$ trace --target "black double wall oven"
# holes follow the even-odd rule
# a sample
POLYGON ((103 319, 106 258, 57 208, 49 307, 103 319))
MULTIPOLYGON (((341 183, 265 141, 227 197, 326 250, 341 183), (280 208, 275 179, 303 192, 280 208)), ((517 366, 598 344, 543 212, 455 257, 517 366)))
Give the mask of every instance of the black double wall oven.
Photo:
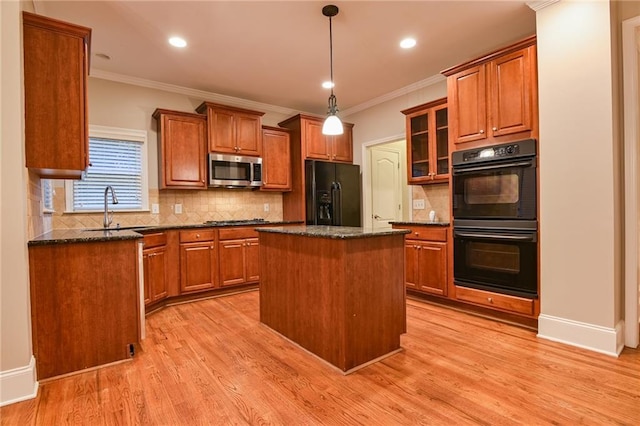
POLYGON ((538 275, 537 172, 537 160, 536 141, 531 139, 505 144, 453 152, 452 163, 454 238, 454 281, 456 285, 534 299, 538 297, 537 289, 538 275))

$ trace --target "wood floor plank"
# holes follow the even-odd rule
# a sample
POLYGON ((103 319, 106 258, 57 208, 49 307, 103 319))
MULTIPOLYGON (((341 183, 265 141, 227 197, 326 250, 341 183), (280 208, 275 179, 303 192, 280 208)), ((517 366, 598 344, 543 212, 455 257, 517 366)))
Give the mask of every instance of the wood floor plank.
POLYGON ((414 300, 407 302, 407 334, 401 337, 402 352, 346 376, 292 343, 259 322, 259 292, 250 292, 166 308, 147 317, 147 337, 135 357, 129 362, 42 383, 37 398, 0 408, 1 425, 122 425, 126 424, 157 425, 229 424, 248 425, 405 425, 410 424, 453 425, 549 424, 640 425, 640 350, 625 349, 619 359, 537 338, 533 331, 414 300))

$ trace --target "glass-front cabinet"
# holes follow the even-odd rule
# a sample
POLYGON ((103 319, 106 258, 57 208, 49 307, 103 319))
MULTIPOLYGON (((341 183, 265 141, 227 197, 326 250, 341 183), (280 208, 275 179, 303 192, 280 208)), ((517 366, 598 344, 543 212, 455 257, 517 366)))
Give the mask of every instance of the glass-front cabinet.
POLYGON ((448 120, 447 99, 443 98, 438 100, 402 111, 406 116, 407 157, 408 167, 408 184, 423 184, 447 182, 449 178, 448 131, 448 120))

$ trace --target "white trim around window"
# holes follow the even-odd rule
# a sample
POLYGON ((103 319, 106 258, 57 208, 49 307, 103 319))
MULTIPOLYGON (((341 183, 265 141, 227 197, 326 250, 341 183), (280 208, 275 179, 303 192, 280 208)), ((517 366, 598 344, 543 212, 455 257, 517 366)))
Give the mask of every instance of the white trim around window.
MULTIPOLYGON (((89 139, 97 139, 132 142, 136 142, 141 144, 140 157, 141 165, 141 207, 137 209, 118 209, 111 205, 109 209, 121 212, 140 212, 149 211, 149 196, 148 185, 147 134, 146 130, 129 129, 95 125, 89 125, 89 139)), ((93 213, 102 212, 104 209, 89 209, 74 210, 74 180, 65 180, 65 213, 93 213)))

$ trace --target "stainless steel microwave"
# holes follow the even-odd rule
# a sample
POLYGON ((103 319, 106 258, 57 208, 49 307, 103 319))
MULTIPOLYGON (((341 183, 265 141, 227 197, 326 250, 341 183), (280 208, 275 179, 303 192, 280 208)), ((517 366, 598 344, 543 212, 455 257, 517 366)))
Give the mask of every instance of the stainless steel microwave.
POLYGON ((245 188, 253 188, 262 186, 262 158, 256 157, 243 156, 209 153, 208 158, 209 187, 245 188))

